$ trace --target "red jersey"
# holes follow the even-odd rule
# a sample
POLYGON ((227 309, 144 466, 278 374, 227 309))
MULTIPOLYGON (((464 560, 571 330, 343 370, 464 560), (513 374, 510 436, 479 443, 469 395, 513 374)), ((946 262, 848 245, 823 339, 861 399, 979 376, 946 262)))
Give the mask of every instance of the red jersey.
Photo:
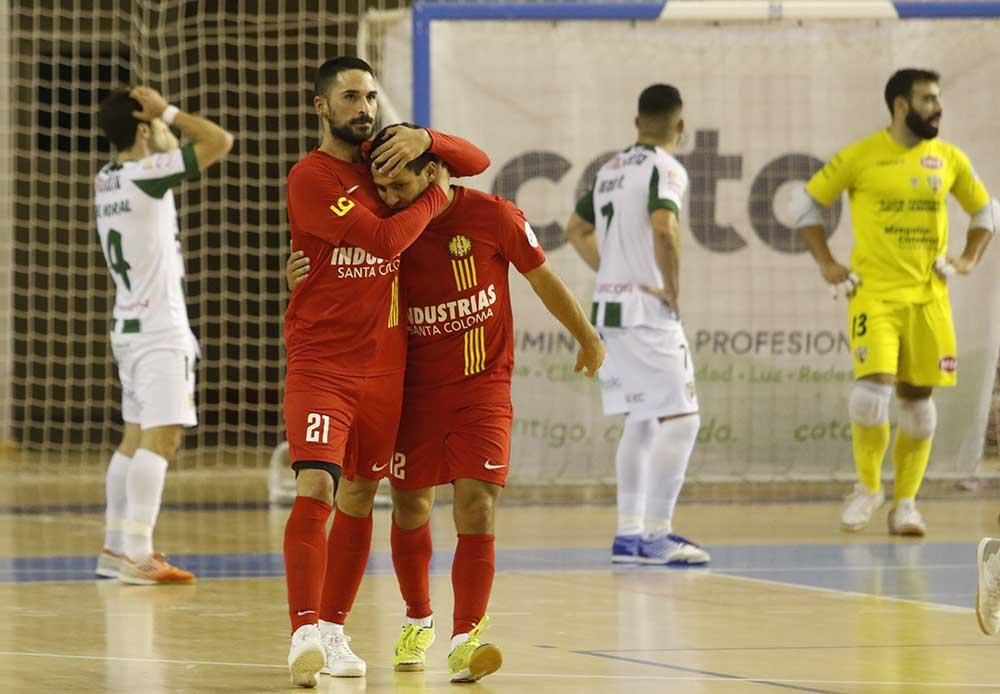
MULTIPOLYGON (((447 199, 439 187, 433 184, 415 203, 394 216, 378 197, 367 163, 342 161, 317 149, 309 153, 290 170, 287 186, 287 201, 293 249, 304 251, 313 266, 308 278, 294 289, 285 316, 285 336, 289 372, 322 373, 359 376, 373 376, 399 372, 405 367, 406 341, 403 307, 400 303, 398 268, 400 254, 417 236, 447 199)), ((433 132, 431 151, 448 164, 453 176, 476 175, 489 166, 487 155, 467 141, 433 132)))
POLYGON ((508 200, 456 185, 452 205, 429 224, 423 234, 404 252, 402 279, 407 300, 409 343, 405 377, 406 397, 461 383, 462 398, 473 397, 482 401, 509 400, 513 363, 513 322, 508 283, 510 263, 523 274, 539 267, 546 258, 522 211, 508 200))

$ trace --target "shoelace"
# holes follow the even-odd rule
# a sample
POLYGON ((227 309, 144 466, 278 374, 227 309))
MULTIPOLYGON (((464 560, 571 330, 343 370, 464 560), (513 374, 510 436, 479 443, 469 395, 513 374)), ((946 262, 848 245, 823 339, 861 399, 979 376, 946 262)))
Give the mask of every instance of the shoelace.
POLYGON ((403 628, 404 633, 400 645, 400 649, 404 651, 415 651, 420 649, 422 645, 420 642, 426 628, 422 627, 413 626, 413 628, 403 628))
POLYGON ((470 641, 478 637, 483 632, 487 630, 489 626, 490 620, 490 616, 484 616, 480 621, 468 634, 470 641))
POLYGON ((324 646, 327 646, 334 656, 338 658, 344 657, 355 658, 356 657, 351 650, 349 646, 352 637, 341 634, 328 635, 323 636, 324 646))

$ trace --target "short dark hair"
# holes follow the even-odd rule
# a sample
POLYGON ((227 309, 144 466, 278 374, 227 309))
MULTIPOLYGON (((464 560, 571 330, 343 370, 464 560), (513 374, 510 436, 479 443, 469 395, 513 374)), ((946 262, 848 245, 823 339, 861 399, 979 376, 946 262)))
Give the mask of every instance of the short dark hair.
POLYGON ((133 116, 133 112, 143 110, 139 102, 130 96, 131 87, 126 86, 114 90, 101 102, 98 114, 98 125, 103 131, 105 136, 117 150, 121 151, 129 149, 135 144, 137 130, 141 121, 133 116))
POLYGON ((893 107, 896 98, 901 96, 907 99, 911 96, 914 84, 918 82, 927 82, 940 83, 940 73, 927 69, 907 68, 896 71, 886 83, 884 96, 887 107, 891 115, 893 114, 893 107))
MULTIPOLYGON (((440 163, 440 158, 436 155, 428 151, 415 159, 407 163, 404 167, 415 173, 420 173, 430 163, 440 163)), ((387 126, 378 132, 372 141, 370 153, 377 149, 389 139, 389 129, 396 127, 404 127, 412 129, 419 129, 420 126, 410 123, 399 123, 387 126)))
POLYGON ((339 73, 349 70, 362 70, 374 76, 373 68, 365 60, 352 56, 338 56, 324 62, 317 71, 315 81, 315 95, 320 96, 326 96, 327 91, 339 73))
POLYGON ((654 84, 642 90, 638 103, 638 112, 640 116, 667 117, 672 117, 682 108, 683 104, 680 92, 676 87, 666 84, 654 84))

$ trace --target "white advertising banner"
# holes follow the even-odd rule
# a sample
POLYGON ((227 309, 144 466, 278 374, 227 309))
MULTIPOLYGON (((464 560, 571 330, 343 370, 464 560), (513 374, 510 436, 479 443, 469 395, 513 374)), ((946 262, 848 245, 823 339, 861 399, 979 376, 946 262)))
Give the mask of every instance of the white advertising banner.
MULTIPOLYGON (((472 139, 490 153, 494 164, 485 175, 464 183, 510 197, 525 210, 552 263, 588 308, 594 276, 564 240, 562 226, 605 155, 633 142, 637 94, 652 82, 668 82, 682 90, 687 131, 680 152, 691 182, 682 222, 682 312, 695 360, 703 426, 689 476, 702 479, 827 479, 852 475, 847 398, 852 380, 845 303, 835 302, 794 230, 789 228, 788 183, 804 180, 839 148, 888 124, 883 88, 890 73, 903 66, 930 67, 943 73, 943 137, 964 148, 992 194, 1000 193, 1000 137, 992 87, 1000 67, 1000 24, 969 21, 858 22, 722 24, 591 22, 435 22, 432 29, 433 126, 472 139)), ((517 334, 512 482, 587 483, 613 480, 614 449, 622 420, 602 416, 598 385, 573 374, 574 344, 522 281, 515 280, 513 296, 517 334)), ((992 248, 973 276, 950 280, 959 346, 959 386, 936 392, 939 426, 929 476, 967 475, 974 469, 982 448, 1000 336, 997 278, 1000 248, 992 248)), ((831 218, 837 223, 829 243, 845 265, 853 242, 846 197, 831 218)), ((387 50, 384 83, 403 85, 409 69, 408 54, 387 50)), ((965 239, 967 217, 952 203, 950 251, 959 254, 965 239)), ((390 46, 404 45, 407 25, 386 34, 390 46)))

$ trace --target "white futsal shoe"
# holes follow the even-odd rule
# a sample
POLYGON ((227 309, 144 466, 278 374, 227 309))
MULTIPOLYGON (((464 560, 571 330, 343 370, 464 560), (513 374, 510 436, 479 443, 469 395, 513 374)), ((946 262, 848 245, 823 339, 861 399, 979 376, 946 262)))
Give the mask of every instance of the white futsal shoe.
POLYGON ((923 537, 926 533, 926 525, 920 513, 916 507, 913 499, 901 499, 895 509, 890 510, 888 517, 888 526, 890 535, 897 535, 917 537, 923 537))
POLYGON ((696 565, 709 563, 710 555, 699 545, 681 536, 671 533, 642 539, 639 545, 638 562, 642 564, 696 565))
POLYGON ((976 604, 977 621, 983 633, 990 636, 996 635, 1000 629, 1000 539, 984 538, 979 542, 977 554, 978 582, 976 604))
POLYGON ((326 664, 326 656, 318 625, 312 624, 300 626, 292 635, 288 663, 292 684, 309 688, 317 687, 318 675, 324 668, 326 664))
POLYGON ((846 497, 841 517, 841 529, 847 532, 858 532, 864 529, 869 525, 871 517, 876 510, 883 505, 885 498, 883 491, 871 492, 863 485, 857 482, 852 493, 846 497))
POLYGON ((322 670, 323 674, 339 677, 364 677, 366 673, 366 662, 353 653, 349 645, 351 638, 340 633, 338 634, 326 634, 322 636, 322 643, 326 657, 326 663, 322 670))

